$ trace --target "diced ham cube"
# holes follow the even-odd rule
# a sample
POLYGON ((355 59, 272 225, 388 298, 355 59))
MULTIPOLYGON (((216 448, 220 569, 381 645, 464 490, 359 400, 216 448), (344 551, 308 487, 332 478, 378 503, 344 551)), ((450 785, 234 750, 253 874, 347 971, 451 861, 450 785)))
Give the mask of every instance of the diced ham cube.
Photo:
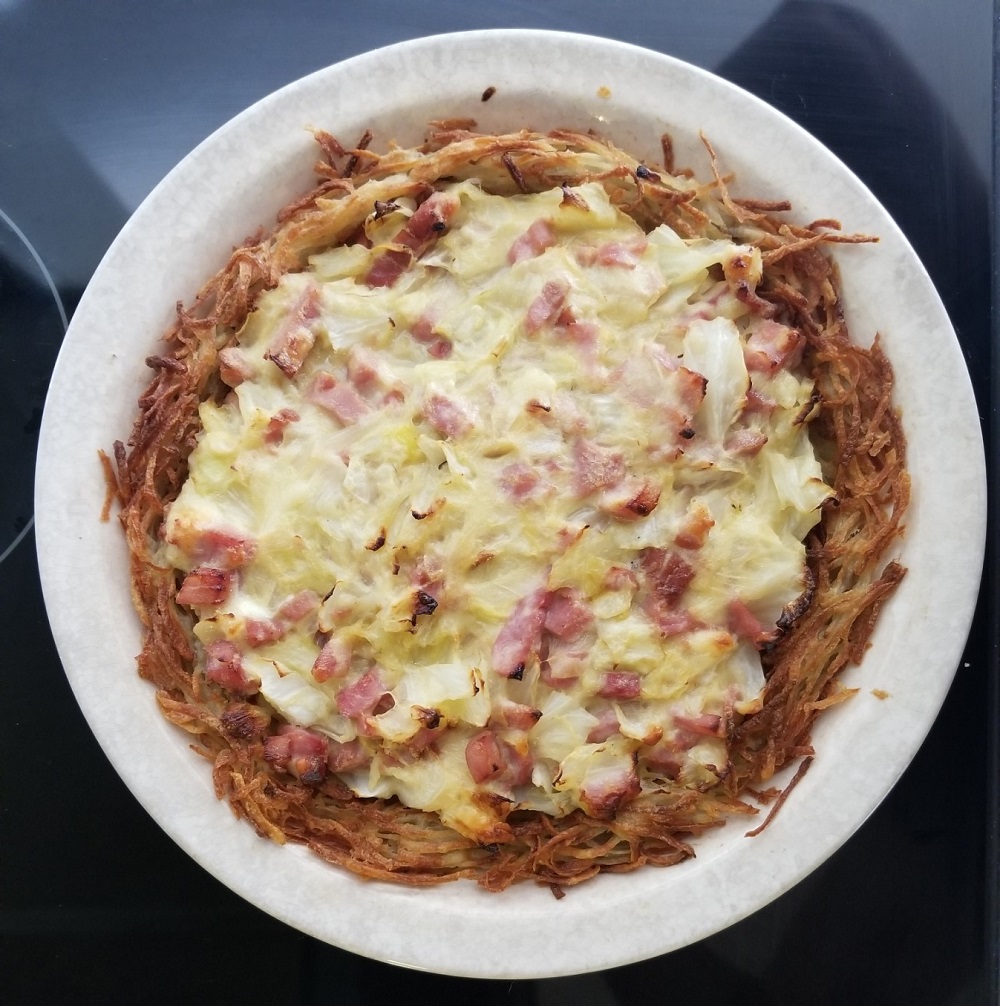
POLYGON ((181 549, 201 564, 223 570, 237 570, 248 564, 256 555, 257 543, 250 535, 227 528, 192 526, 178 522, 166 536, 167 540, 181 549))
POLYGON ((634 270, 649 244, 644 237, 638 237, 627 241, 616 241, 606 242, 600 245, 580 248, 576 254, 577 261, 582 265, 587 266, 616 267, 634 270))
POLYGON ((636 768, 636 759, 634 754, 631 759, 622 761, 621 765, 588 773, 580 790, 580 802, 588 813, 595 818, 605 820, 613 818, 621 806, 640 792, 640 784, 636 768))
POLYGON ((492 648, 492 666, 494 671, 503 677, 520 679, 530 658, 538 652, 545 619, 548 593, 544 587, 540 587, 517 602, 498 634, 492 648))
POLYGON ((620 731, 620 725, 614 708, 610 706, 605 706, 595 713, 599 722, 591 730, 587 738, 587 743, 601 743, 620 731))
POLYGON ((686 609, 670 609, 656 602, 654 598, 648 598, 643 607, 644 611, 659 631, 663 639, 687 633, 703 627, 703 624, 686 609))
POLYGON ((352 652, 350 645, 342 638, 337 636, 332 636, 322 647, 312 667, 312 675, 317 682, 324 682, 334 677, 341 677, 346 674, 350 667, 352 652))
POLYGON ((672 742, 664 741, 651 749, 645 756, 645 762, 651 770, 675 781, 680 777, 684 761, 684 753, 672 742))
POLYGON ((561 588, 549 594, 544 621, 544 629, 565 641, 577 640, 593 623, 593 615, 582 592, 576 588, 561 588))
POLYGON ((502 781, 509 786, 519 786, 527 784, 531 779, 533 762, 524 740, 521 748, 500 738, 494 731, 487 729, 475 735, 466 746, 466 762, 473 780, 478 784, 494 780, 502 781))
POLYGON ((641 692, 641 679, 639 673, 624 671, 609 671, 602 674, 597 693, 604 698, 625 701, 639 699, 641 692))
POLYGON ((318 596, 311 590, 303 590, 285 600, 279 607, 272 618, 262 619, 247 619, 245 625, 245 635, 250 646, 255 647, 280 640, 292 626, 318 610, 320 604, 318 596))
POLYGON ((235 644, 227 640, 216 640, 206 645, 206 678, 234 694, 246 696, 256 693, 259 689, 258 683, 247 676, 242 666, 242 654, 235 644))
POLYGON ((348 376, 351 382, 357 390, 363 392, 369 390, 378 384, 381 378, 381 373, 378 356, 374 351, 364 346, 358 345, 351 348, 348 358, 347 367, 348 376))
POLYGON ((751 642, 756 648, 761 648, 776 638, 779 633, 776 627, 769 630, 756 617, 745 602, 737 598, 732 600, 727 607, 728 629, 736 637, 751 642))
POLYGON ((250 647, 254 648, 280 640, 285 633, 285 629, 274 617, 264 619, 246 619, 244 630, 247 642, 250 647))
POLYGON ((514 241, 507 254, 507 259, 510 264, 539 256, 548 248, 552 247, 556 244, 557 238, 552 222, 548 219, 539 219, 532 223, 528 230, 514 241))
POLYGON ((649 547, 640 552, 640 569, 656 602, 668 609, 673 608, 694 577, 695 569, 677 553, 665 549, 649 547))
POLYGON ((502 697, 493 712, 491 720, 500 726, 509 727, 524 731, 530 730, 538 721, 542 715, 540 710, 532 706, 516 702, 502 697))
POLYGON ((285 428, 291 423, 299 421, 301 417, 295 410, 288 408, 283 408, 273 415, 270 419, 263 435, 265 443, 275 446, 283 442, 285 428))
POLYGON ((513 500, 522 501, 528 497, 538 485, 540 480, 537 470, 526 463, 518 461, 507 465, 500 472, 500 486, 513 500))
POLYGON ((767 436, 760 431, 749 428, 731 430, 725 437, 723 449, 734 456, 754 457, 768 441, 767 436))
POLYGON ((652 479, 641 479, 633 477, 628 477, 617 486, 603 493, 598 505, 602 511, 620 520, 637 520, 649 515, 658 504, 662 487, 652 479))
POLYGON ((568 283, 552 280, 545 283, 542 289, 529 306, 525 319, 525 329, 528 334, 533 334, 559 317, 569 291, 568 283))
POLYGON ((233 389, 244 381, 254 377, 253 365, 240 348, 233 346, 222 349, 219 353, 219 375, 223 382, 233 389))
POLYGON ((200 607, 220 605, 228 599, 235 584, 236 575, 233 571, 204 566, 196 568, 187 574, 176 596, 177 604, 200 607))
POLYGON ((724 737, 725 733, 721 716, 717 714, 703 713, 689 715, 685 714, 676 714, 672 717, 674 723, 681 731, 701 737, 724 737))
POLYGON ((305 359, 315 342, 316 336, 310 324, 319 314, 319 295, 316 286, 309 286, 300 296, 287 317, 275 334, 265 354, 265 359, 271 360, 287 377, 292 378, 297 374, 305 359))
POLYGON ((436 329, 430 315, 423 315, 410 326, 410 333, 416 341, 427 346, 428 355, 438 359, 444 359, 451 355, 453 347, 451 340, 436 329))
POLYGON ((444 395, 435 393, 430 395, 424 403, 423 408, 423 414, 432 427, 445 437, 452 438, 460 437, 473 428, 473 417, 464 405, 444 395))
POLYGON ((352 718, 372 714, 381 699, 388 693, 378 668, 372 667, 366 671, 355 681, 341 690, 336 697, 337 708, 342 715, 352 718))
POLYGON ((696 502, 690 507, 674 539, 675 544, 679 547, 689 549, 701 548, 707 539, 708 534, 715 523, 707 506, 701 502, 696 502))
POLYGON ((624 478, 625 472, 624 459, 621 453, 598 445, 583 437, 576 439, 573 449, 574 471, 573 480, 574 490, 578 496, 584 497, 597 490, 615 486, 624 478))
POLYGON ((266 738, 264 746, 264 759, 276 767, 291 774, 303 782, 316 785, 323 781, 327 772, 328 740, 324 736, 301 727, 286 724, 279 727, 277 734, 266 738))
POLYGON ((467 765, 474 781, 479 784, 498 777, 504 769, 505 762, 501 752, 497 735, 492 730, 484 730, 472 738, 467 744, 465 754, 467 765))
POLYGON ((565 690, 575 685, 585 669, 585 654, 578 651, 571 651, 561 648, 551 649, 545 660, 541 662, 540 676, 543 683, 548 687, 555 690, 565 690))
POLYGON ((316 375, 306 395, 307 399, 330 413, 344 426, 352 425, 371 412, 371 408, 352 385, 344 381, 337 381, 334 376, 326 372, 321 372, 316 375))
POLYGON ((335 773, 346 772, 363 767, 371 761, 370 757, 358 739, 343 743, 332 740, 328 740, 327 763, 328 772, 335 773))
POLYGON ((749 335, 744 351, 744 359, 748 371, 755 372, 772 373, 782 368, 796 366, 801 359, 804 343, 803 337, 799 331, 766 318, 755 319, 747 329, 749 335))

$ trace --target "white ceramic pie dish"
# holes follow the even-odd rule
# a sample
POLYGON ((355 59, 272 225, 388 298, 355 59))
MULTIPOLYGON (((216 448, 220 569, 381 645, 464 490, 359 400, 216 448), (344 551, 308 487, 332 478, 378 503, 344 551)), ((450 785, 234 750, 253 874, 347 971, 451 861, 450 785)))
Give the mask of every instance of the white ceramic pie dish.
POLYGON ((261 909, 327 942, 374 958, 445 973, 498 978, 556 976, 621 965, 681 947, 743 918, 794 885, 835 851, 870 814, 905 769, 933 722, 960 659, 978 591, 985 532, 985 470, 978 415, 960 347, 932 284, 900 231, 863 185, 818 142, 770 107, 718 78, 665 56, 612 41, 560 33, 504 30, 433 37, 368 53, 297 81, 247 110, 210 137, 169 174, 136 212, 104 258, 77 310, 56 365, 42 425, 36 483, 37 543, 44 593, 55 638, 78 703, 116 770, 162 828, 212 874, 261 909), (880 620, 869 655, 844 679, 861 693, 822 717, 813 735, 819 756, 774 821, 760 836, 747 840, 742 820, 696 841, 697 858, 675 867, 599 877, 557 901, 549 891, 526 883, 497 896, 464 882, 424 890, 359 880, 295 846, 278 847, 260 838, 214 797, 208 765, 189 751, 187 737, 161 719, 150 687, 134 673, 142 633, 131 606, 125 545, 117 523, 97 521, 105 491, 96 451, 127 435, 149 373, 144 364, 179 300, 187 301, 245 236, 272 222, 279 207, 311 185, 315 148, 307 126, 321 126, 348 142, 370 127, 378 144, 419 141, 427 120, 472 115, 485 131, 556 127, 591 128, 638 155, 657 161, 664 130, 673 136, 678 163, 708 171, 699 129, 710 137, 739 194, 791 199, 797 221, 836 216, 848 229, 880 235, 880 244, 837 248, 850 330, 866 345, 877 330, 895 369, 913 480, 913 501, 899 557, 911 570, 880 620))

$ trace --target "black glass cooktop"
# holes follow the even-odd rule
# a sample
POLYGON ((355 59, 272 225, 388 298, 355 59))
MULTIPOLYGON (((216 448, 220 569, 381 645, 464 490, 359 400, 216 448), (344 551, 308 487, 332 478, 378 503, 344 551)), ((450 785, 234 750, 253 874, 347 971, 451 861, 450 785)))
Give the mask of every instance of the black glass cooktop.
POLYGON ((239 110, 286 82, 350 55, 415 36, 481 27, 544 27, 609 36, 663 51, 704 67, 757 94, 814 133, 856 172, 894 216, 922 258, 950 313, 970 367, 992 467, 992 274, 994 5, 988 0, 840 2, 706 0, 698 4, 396 0, 364 4, 243 2, 0 0, 0 512, 0 625, 5 643, 0 686, 0 995, 8 1002, 129 1002, 396 1003, 458 997, 485 1002, 616 1004, 663 998, 682 1003, 854 1003, 971 1004, 997 1000, 996 670, 995 563, 989 555, 979 613, 945 708, 911 768, 853 839, 805 881, 753 916, 680 952, 601 974, 534 982, 478 982, 409 972, 320 944, 259 912, 222 887, 168 840, 128 793, 101 753, 72 698, 50 636, 39 587, 32 531, 33 464, 44 393, 67 321, 102 253, 146 193, 193 146, 239 110))

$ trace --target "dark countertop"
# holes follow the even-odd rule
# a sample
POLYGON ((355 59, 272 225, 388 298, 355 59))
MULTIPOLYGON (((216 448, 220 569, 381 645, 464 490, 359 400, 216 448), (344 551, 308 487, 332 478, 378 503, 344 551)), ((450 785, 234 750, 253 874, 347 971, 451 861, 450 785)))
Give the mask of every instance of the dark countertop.
POLYGON ((147 192, 194 145, 237 112, 286 82, 357 53, 417 35, 484 27, 543 27, 609 36, 669 53, 713 71, 762 97, 808 129, 847 163, 893 214, 923 260, 949 311, 970 366, 991 461, 991 293, 1000 292, 992 275, 994 5, 987 0, 885 0, 879 4, 762 0, 673 4, 571 2, 483 4, 471 1, 272 4, 157 0, 70 4, 54 0, 0 0, 0 406, 5 462, 0 488, 0 621, 11 644, 0 678, 5 728, 0 734, 0 986, 7 1002, 145 1002, 382 1003, 455 995, 490 1002, 609 1004, 645 1000, 653 989, 677 1002, 970 1004, 997 1000, 997 731, 995 563, 988 554, 984 593, 962 665, 941 714, 914 763, 876 812, 837 854, 793 890, 739 924, 676 953, 601 974, 534 982, 478 982, 409 972, 328 947, 266 916, 217 883, 173 844, 132 798, 94 741, 64 678, 42 605, 30 523, 34 449, 44 392, 64 328, 50 283, 69 315, 110 241, 147 192))

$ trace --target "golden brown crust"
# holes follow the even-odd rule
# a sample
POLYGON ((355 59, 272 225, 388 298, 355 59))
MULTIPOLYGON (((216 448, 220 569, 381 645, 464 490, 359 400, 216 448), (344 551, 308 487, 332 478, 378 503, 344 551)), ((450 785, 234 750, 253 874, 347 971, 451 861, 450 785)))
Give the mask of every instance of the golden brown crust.
MULTIPOLYGON (((862 658, 881 607, 905 573, 885 557, 900 535, 909 497, 903 430, 891 404, 892 370, 877 341, 869 351, 851 344, 841 310, 835 269, 820 246, 870 237, 840 234, 830 219, 799 228, 771 216, 788 205, 732 198, 708 143, 715 180, 701 188, 637 161, 592 136, 563 131, 481 136, 465 121, 440 123, 422 149, 373 154, 367 132, 352 150, 320 131, 319 185, 280 213, 275 232, 239 247, 165 334, 165 352, 148 360, 154 372, 126 447, 116 442, 113 461, 101 452, 110 490, 117 499, 131 558, 134 603, 146 630, 138 671, 156 687, 165 717, 192 735, 194 749, 211 761, 216 793, 266 838, 304 843, 322 858, 363 876, 422 885, 468 877, 494 892, 529 877, 559 891, 604 871, 627 871, 647 864, 670 865, 694 854, 690 839, 734 815, 758 812, 746 799, 788 762, 811 757, 810 730, 817 713, 851 694, 837 687, 841 669, 862 658), (158 530, 166 509, 179 492, 199 428, 198 403, 223 394, 217 354, 231 343, 262 291, 273 287, 284 273, 304 268, 308 254, 348 240, 379 202, 424 197, 438 180, 472 177, 493 193, 511 194, 598 179, 616 205, 648 229, 665 222, 683 236, 725 236, 760 247, 765 265, 763 282, 747 292, 756 309, 799 329, 807 338, 806 363, 820 392, 812 428, 824 457, 826 476, 836 493, 806 545, 814 586, 811 602, 765 656, 767 683, 759 713, 726 723, 732 770, 713 788, 699 792, 678 786, 638 797, 604 822, 577 811, 561 819, 519 811, 507 819, 509 841, 481 847, 444 826, 436 816, 389 801, 357 798, 333 775, 318 786, 306 785, 266 764, 262 741, 276 720, 262 703, 237 701, 196 672, 188 614, 176 604, 177 574, 154 561, 158 530)), ((672 146, 664 142, 664 160, 672 161, 672 146)))

